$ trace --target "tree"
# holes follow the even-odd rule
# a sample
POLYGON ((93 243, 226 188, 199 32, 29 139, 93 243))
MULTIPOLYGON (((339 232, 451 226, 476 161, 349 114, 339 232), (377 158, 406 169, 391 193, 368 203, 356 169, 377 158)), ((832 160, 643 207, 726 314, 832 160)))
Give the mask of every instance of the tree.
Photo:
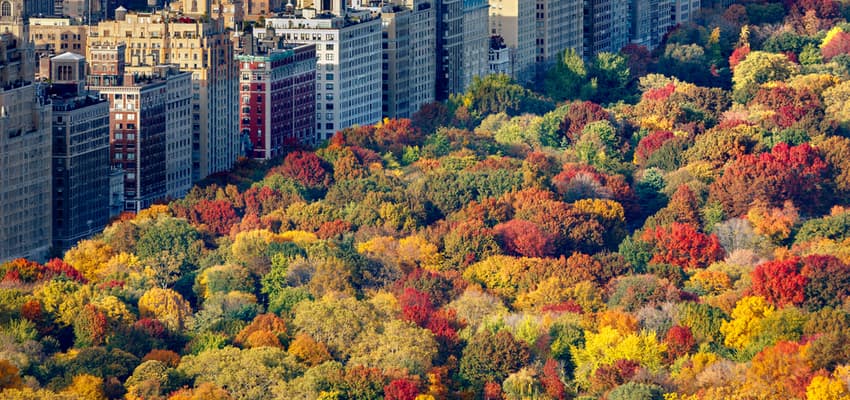
POLYGON ((758 200, 773 206, 780 206, 788 199, 805 211, 811 212, 822 209, 828 194, 825 183, 828 172, 828 166, 816 149, 806 144, 796 146, 780 143, 773 148, 771 152, 741 156, 727 165, 722 176, 710 186, 709 202, 717 201, 723 204, 725 211, 732 216, 740 216, 747 212, 754 201, 758 200))
POLYGON ((481 387, 485 383, 489 381, 502 381, 511 373, 517 371, 527 363, 530 358, 529 348, 522 342, 517 340, 507 331, 503 331, 493 334, 487 331, 474 335, 464 350, 460 362, 460 375, 466 381, 477 387, 481 387))
POLYGON ((302 301, 295 306, 295 318, 291 321, 296 328, 296 332, 306 334, 319 342, 326 344, 330 353, 336 357, 343 357, 349 355, 360 335, 366 334, 376 329, 379 318, 371 303, 361 302, 349 297, 337 299, 327 296, 316 301, 302 301))
POLYGON ((286 339, 287 327, 285 321, 281 318, 273 314, 262 314, 256 316, 251 323, 241 329, 234 339, 234 343, 241 345, 247 345, 251 336, 259 332, 266 332, 274 336, 279 339, 286 339))
POLYGON ((288 353, 293 356, 298 360, 312 367, 327 361, 331 360, 331 356, 327 348, 323 343, 317 342, 311 337, 305 334, 300 334, 295 336, 288 349, 288 353))
POLYGON ((409 379, 395 379, 384 387, 384 400, 415 400, 419 391, 417 382, 415 382, 409 379))
POLYGON ((327 170, 326 162, 321 159, 314 152, 300 151, 295 151, 288 154, 280 167, 274 169, 269 173, 280 173, 299 182, 303 185, 310 188, 320 187, 329 183, 330 175, 327 170))
POLYGON ((111 247, 100 240, 82 240, 65 254, 64 261, 82 274, 87 280, 96 280, 99 278, 98 274, 101 269, 113 255, 111 247))
POLYGON ((208 230, 217 235, 227 235, 231 230, 232 226, 239 222, 240 218, 237 214, 232 204, 226 200, 214 200, 216 201, 200 200, 193 208, 194 215, 196 215, 198 221, 201 225, 206 226, 208 230))
POLYGON ((746 382, 740 389, 741 394, 758 398, 773 398, 782 397, 805 398, 807 387, 812 378, 813 374, 805 358, 806 346, 791 342, 779 342, 775 346, 766 348, 754 357, 750 367, 746 370, 746 382))
POLYGON ((686 269, 704 268, 723 257, 725 253, 716 235, 708 235, 699 232, 691 225, 674 222, 669 227, 657 227, 653 229, 646 230, 640 238, 645 241, 654 245, 655 249, 651 262, 658 263, 667 263, 676 265, 686 269))
POLYGON ((761 321, 774 313, 774 307, 762 297, 754 296, 749 296, 741 299, 737 303, 731 314, 732 320, 723 322, 720 327, 719 331, 724 335, 724 344, 730 348, 739 349, 743 349, 749 345, 762 331, 761 321))
POLYGON ((783 54, 777 54, 760 51, 753 51, 742 61, 736 67, 733 74, 733 80, 734 96, 737 101, 741 103, 746 103, 755 93, 761 84, 773 81, 783 81, 791 77, 796 73, 797 67, 783 54))
POLYGON ((619 386, 608 393, 607 399, 612 400, 662 400, 666 398, 663 393, 663 389, 656 385, 632 382, 625 383, 627 384, 619 386))
POLYGON ((106 400, 107 398, 103 388, 103 384, 104 382, 102 378, 86 374, 74 376, 72 383, 63 392, 76 396, 79 400, 106 400))
POLYGON ((592 93, 593 87, 588 85, 587 72, 584 61, 578 53, 573 49, 566 49, 554 66, 550 68, 546 75, 544 82, 544 89, 547 96, 557 101, 586 98, 592 93))
POLYGON ((821 53, 825 61, 829 61, 836 56, 841 55, 850 54, 850 33, 840 31, 826 41, 821 48, 821 53))
POLYGON ((167 327, 171 330, 177 332, 182 331, 187 325, 192 316, 192 310, 190 304, 178 293, 170 289, 152 288, 143 294, 139 300, 139 310, 141 318, 151 317, 159 320, 167 327))
POLYGON ((590 379, 601 366, 613 364, 616 360, 629 360, 637 362, 652 371, 656 371, 661 367, 662 357, 666 347, 664 343, 659 343, 654 332, 647 332, 624 334, 610 327, 601 327, 598 333, 584 331, 585 343, 583 347, 571 346, 570 351, 576 364, 575 381, 580 387, 588 388, 590 384, 590 379))
POLYGON ((352 355, 349 363, 353 365, 361 365, 378 368, 384 370, 405 370, 414 375, 421 375, 431 368, 432 362, 437 353, 437 344, 431 332, 404 321, 394 320, 383 325, 383 333, 374 332, 361 335, 352 350, 352 355))
POLYGON ((18 368, 8 360, 2 359, 0 362, 0 391, 7 389, 15 389, 23 387, 18 368))
POLYGON ((539 228, 536 224, 527 221, 514 219, 506 223, 499 224, 494 227, 494 231, 499 238, 501 244, 506 253, 516 255, 530 257, 544 257, 553 255, 554 251, 554 238, 550 235, 539 228))
POLYGON ((798 258, 771 261, 760 264, 753 271, 751 275, 753 292, 757 295, 763 297, 776 307, 783 307, 787 305, 801 305, 805 299, 805 289, 808 279, 801 273, 801 264, 798 258))
POLYGON ((696 343, 693 335, 689 327, 676 325, 669 329, 665 337, 664 342, 667 346, 667 360, 671 362, 676 360, 676 359, 689 353, 696 343))
POLYGON ((183 358, 177 371, 194 380, 196 386, 208 382, 220 387, 226 387, 231 395, 237 399, 251 399, 264 400, 273 398, 272 387, 279 381, 292 379, 304 372, 303 368, 299 365, 280 348, 272 347, 259 347, 246 350, 242 350, 232 347, 226 347, 221 349, 203 351, 197 355, 188 355, 183 358))
POLYGON ((811 255, 801 259, 803 266, 800 272, 802 276, 806 278, 805 293, 805 303, 810 310, 818 310, 824 307, 840 307, 850 294, 850 266, 834 256, 822 255, 811 255))
POLYGON ((590 65, 588 74, 591 79, 596 81, 597 89, 593 97, 595 101, 603 104, 622 100, 629 95, 628 90, 628 85, 630 81, 630 73, 626 59, 622 56, 618 54, 605 52, 601 52, 596 54, 590 65))

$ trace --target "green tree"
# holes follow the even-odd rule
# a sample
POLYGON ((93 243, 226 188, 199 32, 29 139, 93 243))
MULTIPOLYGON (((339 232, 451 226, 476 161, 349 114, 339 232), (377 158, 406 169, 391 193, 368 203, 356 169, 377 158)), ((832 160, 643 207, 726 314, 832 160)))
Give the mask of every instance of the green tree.
POLYGON ((595 56, 590 66, 588 75, 596 84, 597 89, 592 97, 593 101, 601 104, 605 104, 615 102, 626 99, 630 94, 628 88, 630 80, 630 73, 626 58, 618 54, 605 52, 601 52, 595 56))
POLYGON ((585 99, 590 97, 595 89, 587 79, 588 75, 586 66, 582 58, 574 49, 570 48, 563 53, 554 66, 550 68, 546 75, 544 82, 544 90, 547 96, 557 101, 563 101, 573 99, 585 99))

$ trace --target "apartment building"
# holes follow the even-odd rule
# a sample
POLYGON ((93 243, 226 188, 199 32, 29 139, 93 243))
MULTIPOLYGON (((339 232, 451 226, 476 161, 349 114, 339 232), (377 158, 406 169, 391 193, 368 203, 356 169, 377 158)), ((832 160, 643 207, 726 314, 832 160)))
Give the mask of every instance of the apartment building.
POLYGON ((383 60, 382 109, 384 117, 399 118, 409 118, 425 104, 434 101, 436 64, 436 11, 430 0, 411 0, 384 4, 379 8, 373 8, 372 12, 380 12, 383 28, 383 60))
MULTIPOLYGON (((102 22, 92 27, 87 47, 126 45, 125 58, 128 70, 144 75, 153 75, 156 65, 167 64, 177 65, 181 70, 190 72, 192 80, 192 181, 196 181, 214 173, 228 170, 243 151, 239 130, 238 111, 238 71, 234 58, 230 34, 224 28, 222 19, 209 19, 200 15, 178 13, 164 10, 158 13, 139 13, 116 10, 115 20, 102 22)), ((176 4, 186 12, 204 12, 209 9, 205 2, 187 1, 176 4)), ((86 58, 91 59, 89 50, 86 58)))
POLYGON ((629 42, 629 33, 630 29, 629 18, 629 2, 613 0, 584 0, 584 7, 583 24, 584 28, 583 37, 584 48, 583 55, 588 59, 601 52, 607 52, 616 53, 629 42))
POLYGON ((311 146, 318 144, 315 125, 316 111, 316 44, 303 44, 258 51, 251 55, 236 56, 240 66, 240 127, 243 136, 250 138, 250 147, 248 154, 253 158, 266 160, 282 155, 285 149, 296 144, 311 146))
POLYGON ((19 257, 24 257, 45 262, 51 245, 52 234, 51 157, 51 108, 39 94, 34 81, 34 68, 28 41, 29 35, 24 2, 4 0, 0 6, 0 49, 0 262, 19 257))
POLYGON ((536 22, 536 47, 535 60, 538 72, 545 72, 554 64, 565 50, 572 49, 578 54, 582 54, 583 50, 584 26, 584 0, 536 0, 535 18, 536 22))
POLYGON ((187 122, 191 117, 191 73, 179 71, 174 65, 163 65, 152 68, 148 73, 128 71, 121 56, 126 51, 124 45, 112 46, 90 46, 91 59, 89 68, 91 73, 88 77, 89 89, 100 93, 101 97, 109 102, 110 125, 110 164, 124 171, 124 211, 137 212, 162 199, 182 196, 188 190, 191 167, 190 158, 191 131, 187 122))
POLYGON ((86 63, 83 56, 67 52, 49 59, 50 79, 51 83, 47 90, 52 108, 52 186, 52 238, 54 251, 64 251, 72 247, 79 241, 101 231, 108 224, 110 195, 109 178, 110 169, 109 154, 109 103, 85 89, 85 77, 86 63))
POLYGON ((509 57, 501 57, 497 50, 502 46, 491 46, 491 57, 499 59, 509 58, 510 62, 511 77, 520 81, 529 81, 534 78, 535 67, 536 35, 536 11, 537 5, 534 1, 520 0, 489 0, 489 35, 501 37, 504 48, 509 50, 509 57))
POLYGON ((661 42, 664 36, 673 26, 673 13, 676 0, 631 0, 630 5, 630 23, 631 41, 632 43, 644 46, 651 50, 657 47, 661 42))
POLYGON ((381 17, 367 10, 353 10, 341 11, 330 8, 297 10, 292 14, 266 20, 266 29, 253 29, 256 37, 279 36, 286 42, 315 44, 317 59, 316 75, 316 133, 319 140, 327 140, 337 131, 353 125, 366 125, 380 122, 382 115, 382 24, 381 17))

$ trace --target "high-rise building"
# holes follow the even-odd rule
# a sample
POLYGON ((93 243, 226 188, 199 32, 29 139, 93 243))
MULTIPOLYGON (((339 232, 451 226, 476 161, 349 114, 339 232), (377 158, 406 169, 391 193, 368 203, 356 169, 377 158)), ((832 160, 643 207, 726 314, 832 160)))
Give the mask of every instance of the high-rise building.
POLYGON ((209 11, 209 5, 203 1, 186 0, 175 6, 183 9, 184 14, 163 11, 159 13, 136 13, 116 10, 116 20, 102 22, 93 27, 88 40, 89 48, 100 46, 114 46, 120 43, 126 44, 125 57, 128 71, 148 76, 153 75, 155 66, 162 64, 173 64, 191 73, 193 94, 191 123, 192 129, 192 144, 193 182, 214 173, 228 170, 242 152, 238 116, 238 72, 234 57, 230 34, 224 28, 222 18, 211 19, 193 13, 209 11))
POLYGON ((109 103, 84 89, 86 64, 83 56, 67 52, 49 59, 51 83, 47 90, 52 108, 53 155, 52 194, 53 247, 55 251, 64 251, 70 248, 78 241, 102 230, 108 224, 110 195, 109 178, 109 103))
POLYGON ((583 25, 584 57, 589 59, 601 52, 607 52, 616 53, 628 43, 630 26, 629 21, 629 2, 618 0, 584 0, 584 6, 583 25))
POLYGON ((425 104, 434 101, 435 87, 435 54, 436 37, 435 33, 436 11, 430 0, 397 0, 393 3, 388 3, 379 8, 372 9, 373 12, 380 12, 383 23, 383 107, 383 116, 395 118, 409 118, 425 104))
POLYGON ((450 94, 459 93, 465 90, 462 74, 464 50, 463 46, 464 24, 463 11, 463 0, 437 0, 437 63, 436 96, 437 100, 446 100, 450 94))
POLYGON ((489 67, 488 57, 490 44, 488 30, 488 0, 463 0, 463 41, 462 50, 463 57, 462 72, 462 87, 461 91, 465 91, 472 82, 473 78, 487 75, 489 67))
POLYGON ((556 62, 561 53, 568 49, 574 49, 578 55, 583 53, 584 18, 584 0, 536 0, 536 60, 538 72, 544 72, 556 62))
POLYGON ((381 84, 382 80, 381 18, 367 10, 355 10, 339 11, 344 14, 334 14, 334 7, 339 8, 338 3, 323 2, 325 8, 296 10, 294 14, 266 20, 266 29, 254 29, 254 35, 275 35, 283 38, 286 42, 315 44, 317 57, 316 88, 316 130, 319 140, 327 140, 337 131, 349 126, 374 124, 381 120, 382 112, 381 84))
MULTIPOLYGON (((535 21, 537 4, 533 1, 525 0, 489 0, 489 11, 490 15, 489 22, 490 35, 501 37, 505 46, 509 50, 510 54, 512 77, 520 81, 528 81, 534 78, 535 67, 536 33, 535 21)), ((491 53, 494 48, 491 44, 491 53)))
POLYGON ((672 22, 674 25, 681 24, 691 21, 695 18, 701 7, 701 0, 671 0, 673 4, 673 11, 672 22))
POLYGON ((51 194, 51 106, 45 102, 34 84, 34 68, 24 2, 20 0, 5 0, 0 3, 0 60, 0 261, 21 257, 44 261, 48 254, 51 244, 52 199, 51 194))
POLYGON ((632 43, 644 46, 651 50, 657 47, 661 42, 664 35, 673 27, 673 13, 676 0, 630 0, 631 36, 632 43))
POLYGON ((268 159, 282 155, 285 148, 298 143, 311 146, 319 143, 315 134, 316 78, 316 44, 305 44, 272 49, 250 55, 240 55, 236 57, 240 65, 240 127, 243 136, 249 137, 251 145, 248 155, 256 159, 268 159))
POLYGON ((114 46, 90 46, 90 64, 89 89, 99 92, 102 98, 109 101, 110 123, 110 153, 111 165, 124 171, 124 211, 137 212, 164 198, 182 196, 189 189, 191 131, 188 125, 191 117, 191 73, 179 71, 174 65, 162 65, 152 68, 150 74, 128 73, 124 70, 124 62, 121 56, 125 52, 124 45, 114 46))

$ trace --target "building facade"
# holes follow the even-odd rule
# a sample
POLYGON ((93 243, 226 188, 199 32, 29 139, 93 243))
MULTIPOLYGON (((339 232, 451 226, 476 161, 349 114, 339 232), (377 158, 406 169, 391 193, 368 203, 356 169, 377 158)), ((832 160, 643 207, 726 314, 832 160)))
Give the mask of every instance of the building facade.
POLYGON ((251 145, 247 155, 256 159, 269 159, 282 155, 286 147, 298 143, 309 146, 318 144, 315 127, 316 106, 316 45, 308 44, 279 49, 273 49, 263 54, 236 56, 240 66, 240 127, 243 136, 249 137, 251 145))
POLYGON ((505 74, 513 77, 511 54, 511 49, 506 46, 502 37, 500 36, 493 36, 491 39, 488 59, 489 61, 489 74, 505 74))
POLYGON ((536 21, 536 54, 535 58, 538 72, 544 72, 554 64, 565 50, 572 49, 578 54, 582 54, 583 50, 584 26, 584 0, 537 0, 535 17, 536 21))
POLYGON ((489 8, 487 0, 463 0, 463 42, 462 49, 463 61, 461 73, 461 92, 465 91, 476 77, 482 77, 487 75, 489 67, 488 57, 489 53, 489 37, 488 30, 489 8))
POLYGON ((644 46, 651 50, 657 47, 661 42, 664 36, 673 26, 673 13, 676 0, 631 0, 630 5, 630 31, 632 43, 644 46))
POLYGON ((590 59, 600 52, 607 52, 616 53, 629 42, 629 33, 630 29, 629 18, 629 2, 613 0, 584 0, 583 27, 584 25, 583 39, 584 47, 583 54, 586 59, 590 59))
POLYGON ((0 6, 0 28, 4 33, 0 34, 0 262, 19 257, 24 257, 45 262, 52 241, 51 150, 51 107, 43 99, 34 83, 34 69, 32 51, 28 39, 29 35, 24 4, 21 0, 12 1, 6 0, 0 6))
POLYGON ((84 90, 86 61, 78 54, 66 52, 50 59, 50 85, 48 92, 52 109, 52 156, 53 160, 52 183, 52 238, 54 251, 64 251, 71 248, 79 241, 101 231, 108 224, 110 195, 109 180, 110 165, 109 158, 109 103, 84 90))
POLYGON ((436 38, 435 34, 436 12, 430 1, 417 0, 415 1, 399 1, 395 4, 387 4, 373 11, 381 14, 383 28, 383 62, 382 107, 384 116, 394 118, 409 118, 425 104, 434 101, 435 86, 436 38))
MULTIPOLYGON (((284 17, 266 19, 266 27, 274 30, 273 34, 281 37, 287 42, 316 44, 317 65, 316 70, 316 133, 319 140, 327 140, 337 131, 353 125, 367 125, 380 122, 382 114, 382 77, 381 18, 367 10, 350 10, 343 16, 332 14, 330 9, 321 14, 311 9, 304 9, 295 14, 284 17)), ((269 35, 265 29, 254 29, 254 35, 269 35)))
MULTIPOLYGON (((671 0, 673 3, 673 11, 672 22, 674 25, 679 24, 683 24, 692 21, 698 14, 701 8, 701 0, 671 0)), ((728 4, 724 5, 728 7, 728 4)))
POLYGON ((180 197, 187 192, 191 184, 191 130, 189 126, 191 119, 191 73, 179 71, 174 65, 163 65, 152 68, 149 74, 129 72, 125 67, 123 56, 125 50, 123 45, 115 46, 92 46, 88 80, 90 90, 98 91, 101 97, 109 102, 110 126, 110 162, 113 167, 121 169, 124 173, 123 188, 124 211, 136 212, 148 207, 156 201, 172 197, 180 197))
MULTIPOLYGON (((102 22, 93 27, 89 39, 89 48, 96 46, 125 44, 125 58, 128 71, 144 75, 155 75, 154 67, 163 64, 174 64, 184 71, 190 72, 192 77, 192 114, 193 182, 215 173, 229 170, 242 152, 238 116, 238 72, 234 58, 230 34, 224 28, 222 19, 207 19, 191 14, 175 14, 164 11, 156 14, 116 12, 116 20, 102 22)), ((178 4, 186 10, 208 10, 206 2, 188 1, 178 4)))
POLYGON ((29 25, 30 39, 34 45, 35 59, 39 64, 36 74, 36 78, 45 78, 49 76, 49 57, 61 54, 65 52, 73 52, 81 55, 85 54, 87 33, 87 26, 72 24, 72 20, 68 18, 53 17, 55 18, 29 18, 29 25))
MULTIPOLYGON (((522 0, 489 0, 489 15, 490 36, 502 37, 504 46, 510 53, 509 57, 495 57, 499 59, 508 58, 512 64, 510 68, 513 78, 522 81, 528 81, 534 78, 536 42, 536 5, 534 1, 522 0)), ((491 57, 498 56, 498 53, 494 54, 494 48, 491 40, 491 57)))

